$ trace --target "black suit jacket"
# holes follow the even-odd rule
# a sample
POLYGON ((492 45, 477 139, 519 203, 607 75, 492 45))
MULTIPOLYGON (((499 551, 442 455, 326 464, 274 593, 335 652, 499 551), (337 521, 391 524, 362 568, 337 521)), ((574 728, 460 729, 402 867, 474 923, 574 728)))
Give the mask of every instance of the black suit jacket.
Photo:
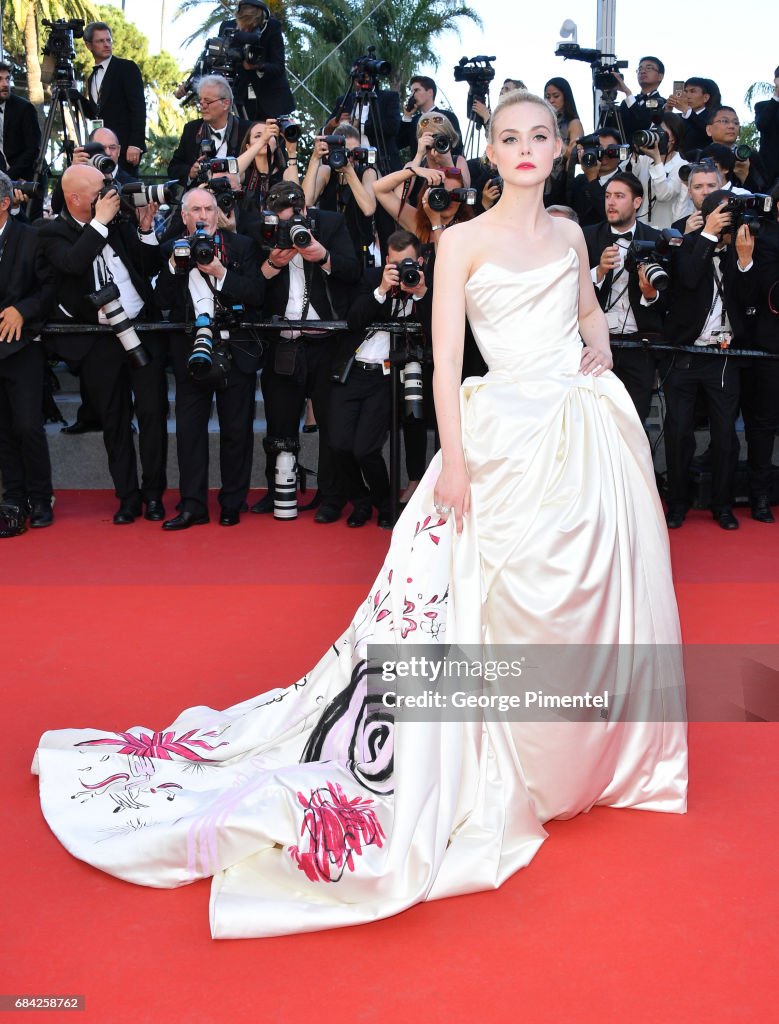
POLYGON ((765 166, 769 187, 776 183, 779 178, 779 101, 773 98, 756 103, 754 107, 755 124, 760 134, 760 150, 765 166))
MULTIPOLYGON (((222 288, 218 293, 220 303, 227 308, 237 303, 247 308, 243 319, 250 319, 256 315, 263 302, 266 284, 259 270, 258 251, 250 238, 230 232, 222 232, 221 237, 225 250, 227 271, 222 288)), ((189 288, 189 275, 175 275, 170 269, 169 258, 174 242, 172 240, 161 247, 161 255, 164 262, 154 288, 154 306, 164 318, 176 322, 193 322, 194 314, 189 288)), ((256 338, 245 330, 231 329, 229 346, 236 365, 243 373, 254 373, 260 366, 261 348, 256 338)), ((194 336, 188 336, 188 345, 192 344, 194 336)))
MULTIPOLYGON (((51 194, 51 209, 53 213, 59 214, 65 206, 60 176, 57 180, 51 194)), ((118 167, 115 174, 114 179, 115 183, 120 186, 129 183, 139 181, 138 177, 118 167)))
POLYGON ((102 75, 98 104, 94 103, 89 94, 88 83, 85 89, 86 107, 91 117, 103 119, 104 126, 116 133, 122 148, 121 158, 125 158, 127 146, 136 146, 142 150, 146 150, 146 103, 143 83, 140 70, 133 61, 112 56, 108 67, 102 75))
MULTIPOLYGON (((670 295, 668 301, 669 312, 665 322, 665 335, 668 343, 678 345, 692 345, 699 337, 711 310, 714 294, 713 254, 717 243, 704 237, 699 230, 686 235, 681 246, 674 255, 670 295)), ((745 273, 738 269, 735 248, 730 245, 725 255, 719 261, 726 312, 733 331, 733 344, 743 347, 748 346, 754 333, 757 298, 757 277, 754 266, 745 273)))
MULTIPOLYGON (((369 114, 365 124, 365 133, 371 145, 380 149, 383 141, 388 163, 388 169, 393 171, 400 169, 402 163, 398 147, 397 137, 401 122, 401 116, 399 95, 396 91, 378 89, 375 94, 375 107, 372 101, 369 114), (376 124, 375 112, 377 112, 379 125, 376 124)), ((328 119, 339 119, 342 111, 351 112, 355 103, 361 98, 362 94, 353 92, 338 97, 335 106, 328 119)))
MULTIPOLYGON (((260 120, 290 114, 295 108, 295 102, 287 79, 285 49, 281 25, 277 18, 271 17, 260 37, 260 42, 253 49, 257 54, 257 63, 261 66, 256 70, 248 70, 241 65, 237 71, 234 88, 234 96, 237 110, 245 109, 247 118, 260 120), (256 99, 249 98, 248 90, 252 86, 256 99)), ((227 30, 238 28, 236 20, 222 22, 219 31, 220 36, 227 30)))
POLYGON ((4 243, 0 260, 0 310, 13 306, 24 318, 21 340, 8 343, 0 341, 0 360, 9 357, 30 343, 39 332, 49 312, 55 304, 56 294, 54 278, 50 268, 38 262, 38 231, 31 226, 17 222, 14 217, 9 217, 3 232, 4 243))
POLYGON ((390 294, 383 304, 376 300, 374 293, 381 281, 384 269, 378 267, 365 270, 357 292, 348 309, 347 320, 349 331, 348 341, 344 345, 344 357, 356 350, 365 339, 365 334, 370 325, 377 322, 400 322, 407 320, 421 323, 423 330, 423 337, 420 342, 429 346, 432 334, 432 289, 428 288, 426 295, 414 303, 410 316, 392 315, 393 299, 390 294))
MULTIPOLYGON (((408 122, 402 120, 397 135, 397 144, 400 149, 408 148, 412 156, 416 154, 417 144, 417 125, 422 115, 418 110, 408 122)), ((451 110, 434 105, 428 113, 437 112, 445 115, 460 136, 460 142, 453 152, 457 155, 462 154, 462 136, 458 118, 451 110)))
MULTIPOLYGON (((198 158, 201 141, 211 135, 208 125, 201 118, 185 123, 178 146, 169 163, 167 173, 169 179, 176 179, 184 186, 189 184, 189 171, 198 158)), ((252 122, 231 116, 228 123, 227 146, 227 156, 238 156, 243 138, 252 122)))
MULTIPOLYGON (((306 280, 309 286, 310 303, 322 319, 330 319, 333 312, 337 319, 344 319, 354 294, 354 287, 361 278, 361 267, 342 215, 335 212, 311 209, 308 213, 313 215, 315 222, 314 235, 330 253, 331 263, 331 272, 328 276, 318 265, 304 260, 306 280), (333 309, 331 313, 328 291, 333 303, 333 309)), ((265 310, 266 316, 284 316, 289 298, 289 269, 285 266, 274 278, 267 281, 265 310)))
MULTIPOLYGON (((663 319, 666 308, 663 293, 649 306, 641 304, 641 294, 637 272, 630 272, 628 276, 628 296, 639 332, 661 334, 663 329, 663 319)), ((613 243, 611 228, 609 224, 605 223, 598 225, 584 228, 584 234, 587 245, 590 269, 599 263, 604 249, 613 243)), ((613 272, 609 272, 605 277, 600 288, 595 289, 599 304, 605 312, 611 295, 613 272)), ((634 238, 639 241, 655 240, 660 237, 660 232, 648 225, 637 221, 634 227, 634 238)), ((619 291, 624 287, 624 272, 615 286, 619 291)))
POLYGON ((631 136, 637 131, 649 128, 652 124, 653 118, 665 105, 666 99, 656 91, 648 95, 641 93, 634 94, 637 101, 628 107, 626 99, 621 102, 619 110, 624 133, 623 143, 630 144, 631 136), (647 101, 656 101, 656 106, 650 107, 646 105, 647 101))
POLYGON ((754 343, 755 347, 770 352, 779 353, 779 223, 774 221, 763 225, 756 241, 754 258, 758 292, 758 311, 756 337, 754 343))
POLYGON ((3 148, 6 160, 0 155, 0 170, 4 171, 12 180, 33 179, 35 162, 39 152, 41 143, 41 132, 35 107, 25 99, 11 94, 5 102, 3 121, 3 148))
MULTIPOLYGON (((58 217, 41 223, 40 232, 40 258, 52 268, 56 282, 57 301, 61 309, 54 314, 59 321, 72 319, 77 323, 98 323, 98 311, 88 299, 88 294, 96 290, 94 260, 108 242, 126 267, 133 285, 147 307, 151 306, 150 278, 160 269, 159 246, 142 243, 135 227, 126 221, 109 227, 108 240, 89 224, 82 228, 65 209, 58 217)), ((48 346, 63 358, 73 360, 83 358, 95 342, 96 335, 57 336, 48 346)))
POLYGON ((684 128, 684 147, 682 155, 687 159, 691 159, 696 153, 710 144, 711 140, 706 131, 706 127, 711 118, 711 112, 705 108, 699 113, 693 112, 683 120, 684 128))

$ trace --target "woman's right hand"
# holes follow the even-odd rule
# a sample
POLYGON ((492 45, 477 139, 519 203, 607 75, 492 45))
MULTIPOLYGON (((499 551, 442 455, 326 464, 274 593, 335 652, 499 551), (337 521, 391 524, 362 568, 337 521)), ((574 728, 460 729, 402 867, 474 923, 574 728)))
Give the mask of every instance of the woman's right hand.
POLYGON ((443 170, 425 167, 416 167, 414 169, 417 177, 423 178, 431 186, 435 186, 442 185, 445 181, 445 175, 443 170))
POLYGON ((434 502, 438 513, 445 521, 453 514, 457 533, 461 533, 463 528, 463 517, 470 514, 470 484, 467 470, 463 461, 462 466, 443 468, 436 483, 434 491, 434 502))
POLYGON ((420 158, 427 154, 428 150, 432 149, 434 135, 430 132, 424 132, 418 139, 417 157, 420 158))
POLYGON ((327 143, 323 141, 323 136, 316 136, 312 156, 316 159, 320 161, 329 154, 329 147, 327 143))

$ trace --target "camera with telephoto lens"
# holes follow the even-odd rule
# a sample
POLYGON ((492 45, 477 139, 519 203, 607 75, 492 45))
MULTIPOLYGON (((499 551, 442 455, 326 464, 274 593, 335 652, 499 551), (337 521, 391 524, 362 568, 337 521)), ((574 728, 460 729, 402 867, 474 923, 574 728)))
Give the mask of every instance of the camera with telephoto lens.
POLYGON ((595 166, 604 159, 617 159, 621 161, 626 160, 629 154, 629 146, 613 144, 606 146, 602 146, 599 136, 595 133, 578 138, 576 143, 584 148, 579 162, 583 168, 590 168, 595 166))
POLYGON ((478 127, 484 127, 484 121, 478 114, 474 114, 472 110, 473 101, 477 100, 486 105, 488 100, 489 83, 495 78, 495 70, 491 63, 495 60, 495 56, 478 55, 472 58, 462 57, 457 65, 453 68, 455 82, 467 82, 469 87, 466 106, 467 117, 478 127))
POLYGON ((211 384, 217 391, 226 389, 230 365, 230 356, 213 319, 206 314, 201 314, 196 317, 194 325, 194 335, 193 347, 187 361, 187 371, 194 380, 204 384, 211 384))
POLYGON ((449 190, 442 186, 430 188, 427 192, 427 201, 430 209, 440 213, 454 203, 462 203, 468 206, 475 206, 477 195, 475 189, 462 187, 449 190))
POLYGON ((104 314, 111 330, 117 338, 126 352, 129 363, 133 368, 138 369, 148 365, 151 361, 150 357, 141 344, 132 322, 127 316, 121 303, 119 289, 114 281, 110 281, 99 290, 87 296, 92 305, 104 314))
POLYGON ((751 194, 730 194, 722 211, 731 213, 731 224, 734 229, 742 224, 746 224, 753 237, 757 236, 761 229, 761 221, 773 219, 774 202, 770 195, 757 193, 751 194))
POLYGON ((208 186, 214 175, 232 174, 237 175, 239 174, 237 159, 233 157, 219 158, 213 157, 206 160, 201 160, 193 185, 208 186))
POLYGON ((74 38, 83 38, 84 23, 82 19, 67 20, 61 18, 53 20, 42 19, 42 24, 51 30, 43 48, 43 59, 41 67, 41 80, 44 85, 49 85, 55 82, 62 84, 71 84, 75 82, 75 72, 72 63, 75 59, 74 38))
POLYGON ((742 162, 750 160, 755 152, 748 144, 739 144, 734 149, 734 153, 737 161, 742 162))
POLYGON ((624 267, 627 272, 637 272, 640 266, 644 267, 647 279, 650 285, 659 292, 664 291, 670 283, 668 269, 671 251, 683 243, 683 235, 677 229, 667 228, 660 231, 660 237, 652 240, 633 240, 625 255, 624 267))
POLYGON ((297 212, 287 219, 282 219, 276 214, 269 211, 264 211, 261 216, 261 231, 263 243, 267 248, 280 250, 296 248, 305 248, 309 246, 313 238, 313 225, 311 219, 303 214, 297 212))
POLYGON ((614 54, 605 53, 597 49, 581 47, 578 43, 572 43, 559 42, 554 55, 568 59, 580 60, 589 63, 592 71, 593 87, 598 90, 605 92, 616 90, 618 83, 613 74, 628 67, 628 61, 619 61, 614 54))
POLYGON ((63 145, 63 151, 66 155, 69 164, 72 160, 77 146, 89 156, 88 163, 96 168, 106 176, 112 175, 117 165, 115 161, 105 153, 105 149, 101 143, 94 141, 87 141, 79 146, 75 140, 66 140, 63 145))
POLYGON ((146 185, 142 182, 129 182, 120 186, 118 190, 124 208, 132 210, 143 208, 151 203, 155 203, 159 205, 169 205, 178 203, 185 190, 177 180, 172 180, 162 184, 146 185))
POLYGON ((228 214, 232 211, 235 205, 235 195, 229 177, 218 176, 210 178, 207 185, 208 190, 214 194, 219 209, 228 214))
POLYGON ((404 391, 404 409, 407 417, 419 420, 423 418, 423 387, 421 362, 412 360, 406 363, 401 373, 404 391))
POLYGON ((451 141, 447 135, 441 133, 433 136, 432 143, 427 148, 435 151, 441 154, 447 153, 451 151, 452 145, 451 141))
POLYGON ((11 181, 12 191, 19 191, 28 198, 31 198, 40 193, 41 185, 33 181, 20 180, 16 181, 11 181))
POLYGON ((302 131, 300 123, 292 117, 287 115, 276 118, 276 122, 282 134, 286 141, 293 142, 299 141, 302 131))
POLYGON ((656 144, 661 155, 667 154, 670 140, 668 133, 663 129, 656 126, 634 132, 631 138, 633 147, 637 150, 644 148, 654 148, 656 144))
POLYGON ((410 257, 407 257, 402 260, 394 264, 398 272, 400 284, 409 289, 416 288, 422 279, 422 271, 417 261, 410 257))
POLYGON ((346 141, 344 135, 328 135, 320 137, 320 141, 328 146, 329 152, 321 158, 322 165, 332 167, 330 168, 337 170, 341 169, 347 164, 348 156, 346 149, 346 141))
POLYGON ((192 269, 210 264, 216 257, 217 251, 217 239, 206 232, 203 222, 197 222, 195 232, 186 238, 178 239, 174 242, 172 255, 176 274, 187 274, 192 269))
POLYGON ((366 54, 355 59, 350 70, 350 77, 363 89, 371 89, 375 87, 377 78, 389 76, 392 71, 392 66, 389 62, 376 58, 376 46, 368 46, 366 54))

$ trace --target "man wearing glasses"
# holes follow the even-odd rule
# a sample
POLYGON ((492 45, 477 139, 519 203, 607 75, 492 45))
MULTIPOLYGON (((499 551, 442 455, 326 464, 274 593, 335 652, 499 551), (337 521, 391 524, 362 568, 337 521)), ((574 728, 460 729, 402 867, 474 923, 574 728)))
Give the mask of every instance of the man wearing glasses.
POLYGON ((649 128, 652 124, 653 116, 664 107, 666 100, 658 92, 665 73, 665 66, 659 58, 652 56, 645 56, 640 59, 636 70, 637 80, 640 90, 639 94, 635 96, 618 72, 613 73, 617 90, 625 94, 625 98, 620 105, 620 113, 626 141, 637 131, 649 128))
POLYGON ((242 139, 250 126, 250 122, 237 117, 232 112, 233 95, 229 83, 222 76, 210 75, 199 80, 197 90, 200 118, 185 124, 179 144, 168 166, 168 178, 176 179, 185 186, 192 186, 197 179, 200 168, 201 145, 204 140, 211 139, 214 145, 214 157, 233 157, 238 155, 242 139))
POLYGON ((751 150, 747 159, 738 159, 737 147, 740 129, 739 117, 734 109, 728 106, 721 106, 712 113, 712 119, 706 127, 706 131, 712 143, 723 145, 736 152, 736 158, 732 173, 742 187, 752 192, 765 192, 770 185, 759 151, 751 150))

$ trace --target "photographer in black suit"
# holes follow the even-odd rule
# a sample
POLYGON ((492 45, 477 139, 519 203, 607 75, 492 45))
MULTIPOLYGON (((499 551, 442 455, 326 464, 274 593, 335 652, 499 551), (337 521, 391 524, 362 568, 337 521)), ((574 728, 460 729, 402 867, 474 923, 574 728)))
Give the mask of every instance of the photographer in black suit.
POLYGON ((349 495, 355 509, 346 521, 349 527, 360 527, 370 520, 373 506, 377 507, 379 528, 391 529, 390 481, 382 450, 391 424, 391 381, 388 362, 391 344, 389 331, 367 331, 374 322, 412 320, 424 323, 430 338, 431 295, 424 276, 421 244, 416 236, 404 230, 393 232, 387 241, 388 255, 385 267, 366 270, 359 294, 352 303, 348 313, 349 330, 360 340, 355 351, 353 336, 342 347, 345 372, 332 389, 330 405, 330 439, 344 478, 358 481, 358 491, 349 495))
MULTIPOLYGON (((186 246, 183 257, 175 241, 165 246, 164 255, 170 254, 155 284, 155 303, 167 319, 195 323, 195 336, 175 332, 171 338, 171 355, 176 381, 176 429, 181 498, 177 516, 163 523, 165 531, 177 531, 208 523, 208 422, 215 394, 220 427, 221 511, 219 522, 221 526, 236 526, 249 489, 253 448, 254 403, 261 350, 256 338, 231 324, 233 305, 250 306, 250 312, 262 305, 265 284, 257 271, 258 255, 252 240, 228 231, 218 232, 218 206, 214 194, 203 188, 193 188, 184 195, 181 210, 185 237, 192 237, 199 225, 210 241, 211 260, 195 263, 186 246), (193 341, 202 358, 196 358, 193 341)), ((243 311, 234 314, 239 322, 246 315, 243 311)))
POLYGON ((177 180, 185 186, 191 186, 197 178, 201 168, 201 142, 212 139, 214 147, 213 157, 236 157, 239 153, 243 139, 250 127, 250 122, 234 116, 231 112, 233 97, 232 89, 226 79, 218 75, 208 75, 200 79, 197 86, 198 101, 201 117, 185 124, 178 146, 168 165, 168 178, 177 180))
POLYGON ((56 297, 52 274, 43 266, 36 270, 38 239, 36 230, 9 217, 12 198, 12 182, 4 173, 0 172, 0 463, 5 501, 18 506, 23 516, 29 511, 30 527, 47 527, 53 522, 51 469, 43 416, 43 392, 46 368, 45 350, 38 333, 56 297))
POLYGON ((95 62, 86 87, 86 109, 91 117, 101 119, 104 126, 111 129, 118 137, 121 145, 120 166, 128 172, 136 171, 146 147, 146 105, 144 87, 140 70, 133 61, 112 56, 112 35, 110 26, 103 22, 93 22, 84 27, 84 41, 95 62))
POLYGON ((643 188, 637 177, 628 173, 619 173, 610 179, 605 190, 606 222, 598 226, 587 227, 584 231, 592 274, 600 306, 605 312, 611 336, 644 341, 642 348, 613 348, 614 372, 624 383, 642 421, 648 418, 657 362, 650 346, 652 341, 661 341, 665 305, 658 292, 649 282, 643 264, 637 270, 624 268, 626 255, 632 241, 656 241, 660 236, 658 231, 635 219, 643 200, 643 188))
POLYGON ((613 73, 617 90, 625 94, 625 98, 620 105, 620 113, 624 134, 628 141, 636 131, 649 128, 652 124, 655 114, 662 110, 667 100, 659 94, 659 88, 663 80, 665 72, 664 63, 658 58, 651 55, 640 58, 636 72, 640 92, 635 96, 618 72, 613 73))
POLYGON ((402 165, 397 139, 401 121, 400 102, 398 92, 391 90, 374 88, 372 77, 358 74, 352 81, 352 87, 350 92, 337 98, 335 106, 329 117, 323 135, 332 134, 337 125, 346 120, 361 134, 361 144, 375 147, 379 150, 380 168, 381 173, 398 170, 402 165))
POLYGON ((235 41, 235 49, 249 48, 247 57, 236 67, 235 86, 235 103, 241 117, 251 121, 261 121, 291 113, 296 105, 287 80, 285 50, 281 22, 272 16, 268 7, 262 0, 238 0, 236 19, 223 22, 219 30, 220 37, 237 29, 239 34, 235 41))
POLYGON ((756 103, 754 107, 755 125, 760 134, 760 151, 764 164, 769 185, 779 184, 779 65, 774 72, 774 92, 769 99, 756 103))
MULTIPOLYGON (((424 114, 434 111, 444 114, 452 125, 458 136, 462 138, 459 122, 456 116, 451 110, 436 105, 437 85, 432 78, 422 75, 414 75, 409 82, 410 93, 401 114, 401 123, 397 136, 397 144, 400 150, 408 148, 410 158, 416 153, 417 139, 417 125, 420 118, 424 114)), ((462 154, 462 146, 461 141, 453 152, 455 156, 462 154)))
MULTIPOLYGON (((600 158, 589 162, 587 166, 582 165, 582 174, 575 176, 570 196, 570 205, 575 211, 582 227, 600 224, 606 219, 605 210, 605 189, 612 177, 620 171, 620 161, 617 148, 623 144, 619 133, 612 129, 604 128, 585 138, 593 140, 597 138, 597 148, 605 151, 600 158)), ((577 142, 577 157, 580 163, 584 152, 584 147, 577 142)))
MULTIPOLYGON (((753 263, 754 239, 744 223, 738 228, 734 245, 730 213, 723 211, 730 194, 721 190, 710 193, 702 203, 703 229, 688 233, 674 258, 671 295, 665 330, 669 344, 726 349, 732 344, 741 348, 750 343, 755 328, 748 313, 756 306, 756 281, 753 263)), ((739 446, 735 426, 739 405, 739 360, 711 355, 679 352, 663 363, 663 383, 666 402, 665 443, 668 472, 668 527, 673 530, 682 526, 688 506, 689 474, 695 450, 694 423, 697 388, 703 389, 710 423, 713 515, 721 529, 736 530, 739 524, 731 509, 739 446)))
MULTIPOLYGON (((310 331, 287 330, 269 338, 269 349, 261 379, 268 431, 264 441, 268 494, 251 508, 254 513, 273 512, 274 478, 276 455, 283 450, 297 454, 299 424, 305 398, 310 397, 318 426, 319 454, 317 477, 322 502, 315 518, 318 523, 335 523, 355 486, 340 479, 331 449, 329 435, 329 406, 332 370, 338 339, 330 332, 317 332, 314 323, 310 331)), ((265 315, 295 320, 343 319, 362 271, 342 215, 332 211, 313 211, 314 221, 308 246, 273 247, 260 268, 266 283, 265 315)), ((295 183, 281 182, 270 188, 265 205, 284 222, 296 216, 309 217, 303 189, 295 183)))
POLYGON ((11 180, 32 179, 34 174, 34 167, 41 143, 41 133, 35 108, 32 103, 11 93, 11 67, 7 64, 0 61, 0 171, 5 172, 11 180))
POLYGON ((63 319, 78 323, 105 324, 105 332, 77 335, 58 335, 48 344, 65 362, 78 364, 84 392, 102 424, 109 468, 120 504, 113 521, 117 526, 132 523, 141 513, 143 500, 146 504, 145 518, 155 520, 163 518, 162 496, 166 486, 167 404, 164 358, 151 341, 143 345, 151 359, 146 365, 130 367, 124 346, 110 329, 102 306, 99 311, 88 297, 112 282, 119 288, 121 306, 131 322, 147 314, 151 301, 150 277, 159 270, 159 247, 152 227, 156 206, 151 204, 137 211, 137 219, 131 215, 118 217, 121 202, 115 189, 105 190, 104 176, 94 166, 73 165, 63 173, 62 184, 65 206, 59 216, 43 223, 40 229, 41 257, 53 268, 57 282, 57 298, 63 319), (140 490, 131 425, 131 389, 135 392, 143 479, 140 490))

